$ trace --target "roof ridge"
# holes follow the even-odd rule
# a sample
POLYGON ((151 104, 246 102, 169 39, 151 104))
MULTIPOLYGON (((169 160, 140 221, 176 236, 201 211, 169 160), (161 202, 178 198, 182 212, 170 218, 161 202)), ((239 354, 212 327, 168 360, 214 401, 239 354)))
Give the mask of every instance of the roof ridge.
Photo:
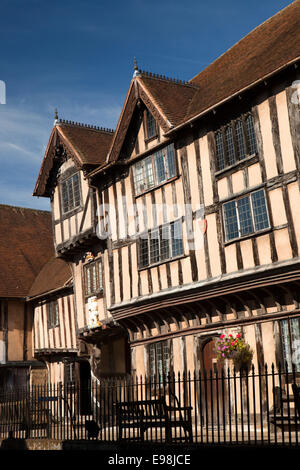
POLYGON ((241 38, 226 50, 222 53, 214 60, 211 62, 203 69, 194 76, 188 81, 191 84, 195 85, 193 82, 201 73, 205 71, 212 66, 217 62, 225 55, 228 53, 249 36, 264 25, 280 15, 287 9, 291 7, 291 6, 296 3, 300 0, 296 0, 291 3, 278 11, 273 15, 264 20, 264 21, 249 31, 246 35, 241 38))
POLYGON ((99 131, 109 133, 111 134, 115 132, 114 129, 107 128, 99 126, 82 123, 68 120, 62 119, 57 119, 56 122, 56 124, 65 124, 77 127, 82 127, 91 130, 99 131))
POLYGON ((14 209, 18 209, 31 211, 38 212, 43 212, 49 214, 51 214, 51 212, 46 210, 31 208, 19 206, 12 206, 14 205, 0 203, 0 208, 3 207, 11 208, 14 209))
POLYGON ((165 75, 161 75, 147 71, 143 70, 139 70, 139 73, 144 76, 150 78, 152 78, 169 82, 176 84, 182 85, 195 88, 199 88, 195 84, 191 83, 188 81, 170 77, 166 77, 165 75))

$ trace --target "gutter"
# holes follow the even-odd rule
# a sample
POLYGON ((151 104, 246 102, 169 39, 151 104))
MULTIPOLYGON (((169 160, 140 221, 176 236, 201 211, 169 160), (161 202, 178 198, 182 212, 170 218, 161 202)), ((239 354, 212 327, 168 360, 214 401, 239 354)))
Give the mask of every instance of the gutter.
MULTIPOLYGON (((30 301, 35 300, 60 291, 66 289, 73 287, 73 281, 71 284, 67 285, 66 285, 67 283, 65 285, 55 289, 48 291, 45 292, 32 297, 27 296, 25 299, 27 302, 30 301)), ((70 282, 74 278, 70 278, 67 282, 70 282)))

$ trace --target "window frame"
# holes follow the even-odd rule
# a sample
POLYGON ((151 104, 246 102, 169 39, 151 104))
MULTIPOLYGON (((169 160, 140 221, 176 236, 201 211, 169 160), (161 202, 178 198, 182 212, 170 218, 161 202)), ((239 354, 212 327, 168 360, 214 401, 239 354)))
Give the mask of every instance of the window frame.
POLYGON ((145 142, 148 142, 157 138, 158 136, 158 125, 152 113, 146 108, 144 112, 144 117, 143 121, 144 125, 144 138, 145 142), (154 125, 154 133, 151 135, 148 134, 148 116, 151 115, 154 125))
MULTIPOLYGON (((80 172, 76 171, 70 175, 70 174, 62 179, 60 182, 60 190, 61 206, 62 216, 65 217, 70 215, 78 210, 82 208, 82 194, 81 183, 80 172), (64 195, 65 191, 64 188, 67 183, 70 179, 72 182, 72 195, 74 202, 74 206, 70 208, 69 201, 68 202, 68 208, 69 209, 65 210, 64 195), (78 194, 79 198, 77 206, 76 204, 76 200, 75 196, 74 183, 73 181, 76 176, 78 177, 78 194)), ((66 190, 68 196, 68 191, 66 188, 66 190)))
POLYGON ((215 153, 216 173, 222 172, 233 166, 250 158, 258 154, 257 139, 255 132, 254 120, 252 112, 249 111, 228 122, 224 125, 218 128, 214 133, 216 154, 215 153), (239 153, 240 152, 237 126, 239 121, 242 125, 241 129, 243 138, 243 144, 245 151, 244 155, 240 158, 239 153), (234 153, 234 159, 233 163, 229 162, 230 151, 228 149, 228 141, 226 133, 228 128, 231 128, 233 155, 234 153), (251 140, 247 123, 249 116, 252 120, 252 127, 255 145, 255 152, 251 151, 251 146, 253 145, 253 141, 251 145, 251 140), (218 148, 219 146, 218 141, 222 142, 222 151, 223 155, 222 159, 224 166, 220 168, 220 159, 218 153, 218 148), (221 134, 221 141, 216 135, 221 134))
POLYGON ((153 228, 141 234, 138 240, 138 269, 141 270, 146 269, 168 262, 181 258, 185 256, 183 237, 183 219, 182 217, 176 220, 161 225, 161 226, 153 228), (181 253, 173 256, 174 245, 173 240, 180 240, 180 238, 172 238, 172 226, 175 226, 176 223, 180 226, 182 243, 181 244, 181 253), (152 258, 151 247, 151 242, 152 240, 151 235, 154 231, 159 233, 158 241, 159 251, 159 260, 156 262, 151 262, 152 258), (164 230, 167 230, 169 233, 168 243, 169 251, 169 256, 162 258, 162 249, 164 240, 162 236, 164 230), (147 257, 148 263, 146 264, 142 263, 141 250, 141 245, 147 242, 147 257))
POLYGON ((253 236, 257 234, 262 233, 271 229, 271 224, 268 205, 267 196, 265 188, 260 188, 242 195, 229 201, 224 202, 222 205, 222 217, 223 225, 224 243, 226 244, 253 236), (263 192, 267 218, 267 226, 260 229, 256 229, 255 213, 253 207, 252 195, 259 192, 263 192), (241 235, 241 224, 238 205, 238 201, 248 197, 249 198, 251 215, 251 219, 253 231, 243 235, 241 235), (235 204, 235 208, 236 218, 238 227, 239 237, 228 238, 227 233, 226 227, 225 206, 233 201, 235 204))
POLYGON ((163 386, 163 376, 167 380, 168 375, 172 373, 172 340, 166 340, 162 341, 153 342, 149 344, 147 349, 148 355, 148 374, 150 381, 152 390, 158 386, 163 386), (161 348, 161 359, 162 373, 160 376, 162 382, 158 383, 159 373, 159 368, 160 370, 158 355, 158 348, 161 348), (154 362, 152 362, 153 357, 152 352, 154 350, 154 362), (167 359, 165 356, 165 349, 167 352, 167 359), (152 373, 153 369, 155 369, 155 373, 152 373), (153 379, 156 378, 156 381, 153 379))
POLYGON ((102 257, 97 259, 89 262, 83 265, 83 274, 84 294, 85 298, 88 298, 94 296, 102 296, 103 294, 103 266, 102 257), (95 269, 95 288, 89 291, 88 288, 88 281, 87 277, 88 275, 88 271, 93 269, 94 267, 95 269), (101 280, 99 275, 101 272, 101 280))
MULTIPOLYGON (((290 380, 293 376, 293 365, 290 370, 290 365, 286 359, 284 351, 285 348, 284 345, 283 322, 287 322, 288 330, 288 339, 287 337, 288 342, 289 352, 291 359, 291 363, 292 365, 293 346, 292 348, 293 340, 292 333, 291 321, 298 320, 298 328, 300 331, 300 316, 293 317, 287 317, 289 318, 279 320, 280 343, 280 347, 281 351, 280 353, 282 361, 282 370, 285 370, 285 362, 287 365, 288 376, 290 380)), ((297 364, 295 364, 295 373, 298 378, 300 375, 300 363, 298 366, 299 371, 297 368, 297 364)), ((295 341, 300 341, 300 333, 299 335, 299 339, 295 341)))
POLYGON ((174 143, 170 143, 156 150, 142 158, 132 165, 132 171, 134 190, 135 197, 141 196, 149 191, 154 190, 178 177, 178 169, 177 152, 174 143), (163 167, 165 178, 158 182, 157 173, 157 162, 161 152, 162 153, 163 159, 163 167), (148 182, 146 175, 145 162, 150 160, 151 158, 152 164, 152 176, 153 184, 149 187, 148 182), (171 168, 170 163, 168 151, 172 147, 173 155, 173 160, 174 168, 171 168), (138 190, 139 185, 143 186, 143 190, 138 190), (137 180, 137 175, 141 176, 143 177, 137 180), (170 170, 173 170, 173 174, 170 175, 170 170), (139 172, 138 174, 136 171, 137 167, 139 172))
POLYGON ((59 327, 60 323, 59 314, 59 309, 58 300, 56 299, 50 301, 46 303, 47 317, 47 321, 48 329, 52 329, 58 327, 59 327), (54 311, 53 309, 54 306, 54 311))

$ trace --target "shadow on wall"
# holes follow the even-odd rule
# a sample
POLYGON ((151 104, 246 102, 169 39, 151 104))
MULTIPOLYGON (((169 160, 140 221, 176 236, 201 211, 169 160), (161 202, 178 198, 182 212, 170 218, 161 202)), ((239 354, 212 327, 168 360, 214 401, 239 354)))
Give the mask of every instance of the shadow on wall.
POLYGON ((9 436, 8 438, 3 440, 1 445, 0 450, 28 450, 27 445, 25 439, 14 438, 13 435, 13 431, 9 431, 9 436))

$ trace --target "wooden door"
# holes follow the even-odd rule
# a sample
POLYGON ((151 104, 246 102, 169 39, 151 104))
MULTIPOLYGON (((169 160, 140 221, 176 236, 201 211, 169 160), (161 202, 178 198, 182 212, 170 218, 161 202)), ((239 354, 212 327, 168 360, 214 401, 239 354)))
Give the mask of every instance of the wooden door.
POLYGON ((223 410, 225 410, 226 404, 226 381, 222 379, 222 365, 218 364, 215 348, 214 340, 213 339, 204 344, 202 351, 202 362, 203 376, 206 370, 206 380, 204 380, 203 395, 205 403, 205 423, 214 426, 219 424, 220 428, 224 423, 224 415, 223 410))

